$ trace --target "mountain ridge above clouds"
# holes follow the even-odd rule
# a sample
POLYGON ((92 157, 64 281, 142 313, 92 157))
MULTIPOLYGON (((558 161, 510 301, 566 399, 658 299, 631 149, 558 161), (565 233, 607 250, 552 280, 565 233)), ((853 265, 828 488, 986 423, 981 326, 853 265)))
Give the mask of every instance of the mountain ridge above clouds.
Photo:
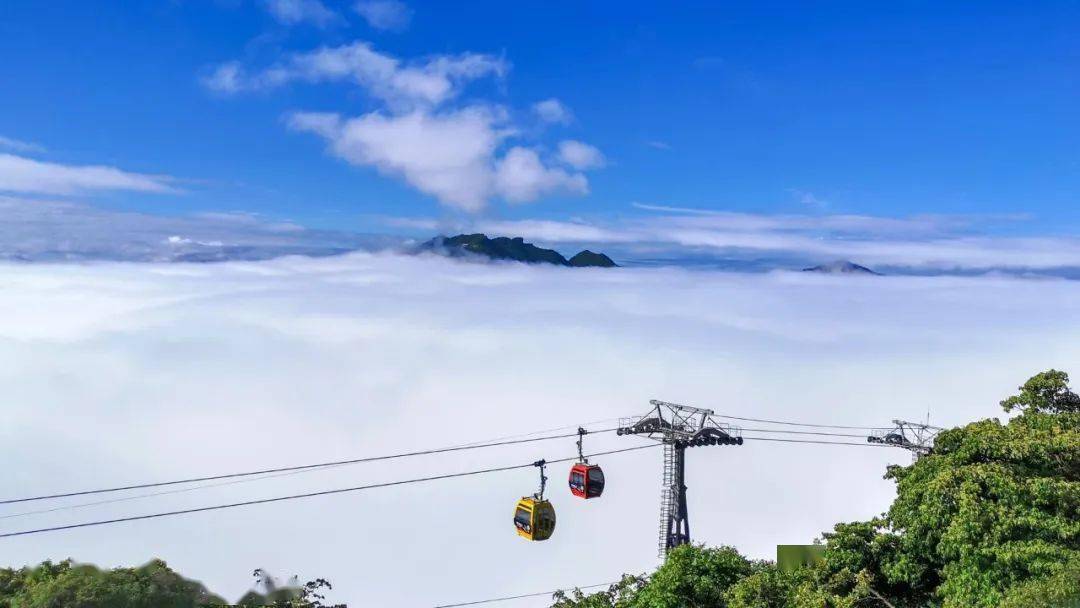
POLYGON ((555 250, 542 248, 527 242, 521 237, 489 237, 481 232, 472 234, 461 234, 451 237, 440 235, 428 240, 415 248, 416 252, 430 252, 455 257, 480 257, 492 260, 548 264, 571 267, 617 267, 618 265, 607 255, 586 249, 568 259, 555 250))
MULTIPOLYGON (((312 228, 251 213, 201 213, 190 215, 168 215, 118 210, 68 200, 34 199, 0 195, 0 261, 29 263, 110 262, 197 263, 268 260, 285 256, 325 257, 363 250, 412 255, 431 244, 402 234, 366 233, 312 228)), ((544 261, 561 266, 615 267, 614 257, 624 267, 666 267, 744 273, 801 270, 815 265, 823 258, 822 242, 815 240, 804 248, 802 240, 783 247, 763 248, 730 246, 726 241, 708 245, 652 240, 648 236, 616 238, 597 230, 573 232, 573 238, 545 233, 532 236, 526 224, 522 238, 488 238, 483 233, 444 238, 506 244, 511 251, 519 250, 518 261, 544 261), (558 252, 529 244, 525 239, 589 248, 567 259, 558 252), (593 253, 602 242, 605 253, 593 253), (533 255, 550 260, 529 259, 533 255)), ((882 256, 870 240, 842 242, 862 257, 836 259, 869 259, 873 266, 856 265, 890 276, 974 276, 997 275, 1080 280, 1080 266, 1074 246, 1062 239, 964 238, 951 242, 886 242, 881 248, 889 255, 882 256), (1004 258, 998 252, 1009 247, 1010 255, 1004 258)), ((500 224, 502 234, 516 226, 500 224)), ((435 226, 410 226, 427 232, 435 226)))

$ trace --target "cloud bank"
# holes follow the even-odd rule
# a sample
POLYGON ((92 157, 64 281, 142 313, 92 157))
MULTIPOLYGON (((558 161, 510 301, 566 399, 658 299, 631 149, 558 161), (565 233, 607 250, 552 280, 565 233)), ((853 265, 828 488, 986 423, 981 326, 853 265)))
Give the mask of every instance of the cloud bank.
POLYGON ((397 243, 399 239, 330 231, 311 230, 290 222, 275 221, 244 213, 205 213, 189 216, 165 216, 133 212, 111 211, 76 202, 49 200, 32 200, 0 196, 0 260, 47 262, 79 260, 98 260, 156 262, 247 260, 267 259, 287 255, 327 255, 397 243))
POLYGON ((668 264, 723 264, 732 269, 746 269, 749 262, 760 261, 762 268, 788 267, 845 259, 904 272, 980 272, 990 270, 1017 272, 1029 270, 1056 271, 1072 277, 1080 267, 1080 239, 1066 236, 1012 236, 995 234, 986 227, 995 224, 1014 224, 1024 218, 1012 217, 944 216, 927 215, 904 218, 839 214, 826 215, 756 214, 639 204, 648 215, 608 220, 499 220, 481 219, 450 226, 431 220, 407 220, 403 224, 443 231, 476 231, 520 236, 553 245, 590 245, 607 248, 625 262, 668 264))
MULTIPOLYGON (((444 259, 355 254, 344 257, 210 265, 101 264, 0 266, 0 379, 8 391, 0 416, 1 487, 16 495, 345 458, 456 444, 645 412, 652 397, 711 408, 726 414, 877 426, 895 418, 923 418, 945 426, 999 413, 995 403, 1031 373, 1052 366, 1073 371, 1080 358, 1080 284, 1070 281, 940 277, 852 280, 788 273, 755 275, 663 269, 621 269, 616 272, 460 263, 444 259)), ((610 480, 603 499, 586 503, 568 498, 563 467, 552 467, 549 489, 560 518, 554 539, 533 545, 516 537, 509 519, 515 500, 536 490, 534 470, 3 541, 9 564, 70 557, 107 565, 140 563, 155 555, 233 598, 246 590, 253 567, 333 580, 335 601, 378 606, 430 605, 604 581, 654 567, 660 452, 647 450, 599 459, 610 480), (522 580, 520 563, 544 564, 522 580)), ((772 556, 776 544, 808 542, 836 521, 872 517, 891 501, 892 486, 880 478, 885 465, 909 460, 902 450, 749 442, 742 447, 695 449, 687 463, 692 530, 696 541, 732 544, 757 557, 772 556)), ((0 528, 10 530, 497 466, 574 455, 573 439, 377 465, 350 467, 43 515, 1 519, 0 528)), ((586 437, 587 451, 636 446, 640 440, 599 434, 586 437)))

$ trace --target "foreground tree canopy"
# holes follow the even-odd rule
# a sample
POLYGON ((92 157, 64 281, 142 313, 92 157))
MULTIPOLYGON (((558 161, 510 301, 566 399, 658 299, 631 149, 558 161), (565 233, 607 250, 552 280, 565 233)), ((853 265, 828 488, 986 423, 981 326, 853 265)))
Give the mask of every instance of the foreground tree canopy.
MULTIPOLYGON (((18 569, 0 569, 0 608, 195 608, 230 605, 225 600, 211 593, 200 583, 185 579, 159 560, 154 560, 141 567, 105 570, 89 565, 77 565, 68 560, 59 563, 45 562, 38 566, 18 569)), ((281 586, 260 570, 255 570, 257 585, 266 593, 250 592, 238 601, 239 606, 287 608, 332 608, 323 604, 322 590, 331 587, 327 581, 319 579, 303 584, 281 586)))
POLYGON ((903 608, 1080 608, 1080 396, 1070 390, 1066 373, 1050 369, 1031 378, 1015 394, 999 403, 1005 411, 1018 414, 1006 423, 991 418, 939 434, 932 454, 907 467, 891 466, 885 476, 897 483, 897 497, 888 511, 872 521, 839 524, 825 535, 825 562, 786 573, 770 562, 751 562, 730 548, 679 547, 652 576, 628 576, 607 591, 591 594, 555 594, 555 608, 849 608, 872 606, 903 608))

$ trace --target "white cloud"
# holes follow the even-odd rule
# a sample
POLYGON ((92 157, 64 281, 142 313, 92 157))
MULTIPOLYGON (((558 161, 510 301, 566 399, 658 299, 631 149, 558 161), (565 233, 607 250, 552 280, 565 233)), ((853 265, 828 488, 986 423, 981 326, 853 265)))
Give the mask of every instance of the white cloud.
POLYGON ((246 89, 253 88, 240 63, 236 61, 231 61, 219 65, 211 72, 200 80, 206 88, 219 93, 230 94, 238 93, 246 89))
POLYGON ((364 88, 368 93, 392 106, 407 110, 416 105, 439 105, 457 96, 466 83, 488 77, 502 77, 510 67, 502 58, 484 54, 466 53, 455 55, 438 55, 410 63, 374 50, 368 42, 357 42, 335 47, 323 47, 309 52, 292 54, 279 64, 254 72, 247 72, 238 62, 227 62, 219 66, 201 82, 213 91, 226 93, 277 88, 293 82, 323 82, 350 81, 364 88))
POLYGON ((533 201, 543 195, 560 191, 582 195, 588 193, 587 179, 581 173, 571 174, 561 169, 545 167, 535 151, 520 147, 513 147, 497 163, 494 179, 495 188, 507 201, 516 203, 533 201))
POLYGON ((397 0, 359 0, 354 7, 356 12, 364 18, 371 27, 382 30, 401 31, 407 28, 411 20, 413 12, 406 4, 397 0))
POLYGON ((657 140, 650 140, 645 144, 655 149, 667 151, 672 149, 672 146, 668 143, 663 141, 657 140))
POLYGON ((572 140, 565 140, 559 143, 559 157, 561 161, 579 170, 584 170, 598 168, 604 166, 606 162, 605 158, 601 152, 595 147, 580 141, 572 140))
POLYGON ((384 174, 400 177, 422 192, 434 196, 444 204, 467 211, 479 211, 491 197, 500 197, 512 202, 528 202, 546 194, 562 191, 579 194, 587 193, 587 181, 584 175, 545 166, 535 151, 515 146, 502 155, 498 154, 499 143, 508 135, 505 113, 487 106, 471 106, 459 110, 435 113, 417 110, 407 114, 395 115, 374 112, 349 120, 335 114, 297 113, 289 119, 290 128, 317 134, 326 139, 333 154, 353 164, 374 167, 384 174))
POLYGON ((309 23, 322 27, 337 21, 341 17, 328 8, 319 0, 263 0, 265 7, 276 20, 287 25, 293 25, 303 23, 309 23))
POLYGON ((37 144, 6 137, 0 135, 0 149, 7 149, 12 151, 25 153, 44 152, 45 148, 37 144))
POLYGON ((570 124, 573 120, 573 116, 569 109, 557 99, 551 98, 535 103, 532 107, 535 114, 544 122, 555 124, 570 124))
POLYGON ((294 129, 316 133, 327 139, 333 154, 353 164, 373 166, 385 174, 399 176, 421 191, 434 196, 444 203, 466 210, 477 210, 483 207, 492 190, 491 163, 499 137, 496 127, 498 117, 488 108, 475 107, 443 114, 430 114, 419 111, 399 116, 390 116, 376 112, 346 121, 337 115, 313 114, 299 114, 292 117, 290 124, 294 129))
POLYGON ((55 194, 73 194, 100 191, 127 191, 161 193, 175 192, 172 184, 175 180, 169 176, 132 173, 114 167, 93 165, 66 165, 0 153, 0 192, 55 194))
MULTIPOLYGON (((785 273, 750 275, 668 269, 580 270, 359 254, 344 257, 214 265, 87 264, 5 265, 0 314, 0 381, 7 390, 0 414, 0 453, 10 496, 368 456, 448 445, 644 413, 654 397, 738 415, 874 426, 931 412, 932 422, 948 426, 1001 413, 996 403, 1036 370, 1075 365, 1080 353, 1080 282, 994 278, 890 278, 879 281, 785 273)), ((516 499, 537 489, 534 469, 119 525, 4 540, 5 561, 14 565, 68 557, 105 565, 138 564, 155 555, 233 600, 248 588, 252 568, 332 580, 332 600, 358 606, 427 606, 610 580, 655 568, 660 452, 645 450, 597 459, 609 477, 604 497, 586 504, 567 495, 564 464, 548 468, 559 525, 551 542, 529 543, 517 537, 508 518, 516 499), (522 583, 520 564, 544 563, 522 583), (433 535, 424 522, 454 522, 433 535)), ((744 446, 703 448, 688 453, 689 506, 696 542, 732 544, 759 559, 772 556, 778 543, 808 542, 836 522, 870 518, 887 507, 895 491, 881 476, 885 465, 910 461, 901 449, 746 442, 744 446)), ((7 531, 576 456, 570 439, 344 468, 4 521, 7 531)), ((598 433, 584 439, 588 452, 638 445, 639 440, 598 433)))

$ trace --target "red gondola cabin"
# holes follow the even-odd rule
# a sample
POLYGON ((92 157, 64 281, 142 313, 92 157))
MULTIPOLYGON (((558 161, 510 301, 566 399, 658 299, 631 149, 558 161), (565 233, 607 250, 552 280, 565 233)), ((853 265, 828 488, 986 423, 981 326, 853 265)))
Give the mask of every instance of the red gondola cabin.
POLYGON ((600 497, 603 491, 605 480, 603 472, 600 466, 583 463, 577 463, 571 468, 569 476, 569 486, 572 493, 575 496, 587 499, 600 497))

